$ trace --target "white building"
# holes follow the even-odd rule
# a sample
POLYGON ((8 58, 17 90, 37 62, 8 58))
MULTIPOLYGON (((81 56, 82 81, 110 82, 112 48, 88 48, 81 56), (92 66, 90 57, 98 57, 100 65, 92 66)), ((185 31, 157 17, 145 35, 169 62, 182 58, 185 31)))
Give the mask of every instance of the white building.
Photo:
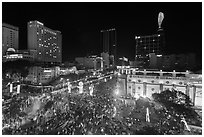
POLYGON ((202 75, 198 74, 192 74, 188 71, 184 72, 177 72, 175 71, 171 72, 157 71, 139 70, 123 68, 119 68, 119 73, 123 75, 123 79, 121 75, 121 79, 127 81, 122 83, 126 84, 123 86, 126 90, 126 94, 129 94, 133 96, 137 94, 140 96, 146 96, 151 98, 152 94, 156 92, 160 92, 169 89, 169 90, 176 89, 188 95, 196 107, 197 106, 202 106, 202 75))

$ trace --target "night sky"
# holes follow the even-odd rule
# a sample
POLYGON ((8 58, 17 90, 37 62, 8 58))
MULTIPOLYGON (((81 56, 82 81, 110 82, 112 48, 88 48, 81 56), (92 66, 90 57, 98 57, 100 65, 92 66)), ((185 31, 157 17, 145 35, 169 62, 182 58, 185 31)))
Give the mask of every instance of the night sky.
POLYGON ((30 3, 32 2, 25 3, 21 2, 15 3, 8 2, 10 3, 2 2, 2 22, 10 24, 19 27, 19 43, 20 49, 26 49, 27 45, 27 22, 33 20, 37 20, 45 24, 45 26, 54 30, 58 30, 62 32, 62 51, 63 61, 70 61, 77 57, 81 57, 92 54, 99 55, 102 51, 102 46, 100 42, 100 30, 112 28, 116 28, 117 32, 118 48, 117 52, 119 57, 125 56, 132 60, 134 59, 135 49, 135 35, 147 35, 156 34, 158 27, 157 18, 160 11, 164 13, 164 19, 162 25, 165 31, 166 41, 166 52, 170 54, 173 53, 196 53, 197 57, 197 60, 201 61, 202 57, 202 2, 190 3, 191 2, 182 3, 160 3, 156 2, 152 3, 147 2, 143 3, 135 2, 120 2, 106 3, 98 2, 92 3, 88 2, 84 3, 60 2, 49 2, 41 3, 43 2, 30 3))

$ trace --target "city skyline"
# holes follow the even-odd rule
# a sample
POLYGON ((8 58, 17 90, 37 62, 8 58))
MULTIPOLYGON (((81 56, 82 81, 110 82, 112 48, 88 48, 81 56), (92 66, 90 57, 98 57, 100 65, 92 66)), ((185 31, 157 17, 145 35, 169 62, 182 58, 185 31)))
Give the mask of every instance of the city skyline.
POLYGON ((2 135, 9 135, 202 135, 202 36, 202 3, 184 2, 176 3, 144 2, 65 2, 2 2, 2 11, 2 135))
POLYGON ((118 57, 125 56, 133 60, 135 53, 135 35, 151 35, 156 33, 158 29, 158 23, 157 18, 160 11, 164 13, 164 20, 161 26, 164 28, 166 39, 166 49, 167 53, 197 53, 197 60, 201 61, 202 53, 202 15, 202 3, 135 3, 117 3, 113 2, 105 3, 46 3, 41 2, 35 3, 9 3, 3 2, 2 7, 2 22, 10 24, 19 27, 19 47, 24 50, 27 46, 27 22, 33 20, 37 20, 43 23, 48 27, 62 32, 62 55, 63 61, 73 60, 75 57, 84 56, 88 54, 101 54, 103 46, 102 48, 100 41, 100 31, 106 29, 115 28, 117 31, 117 37, 118 57))

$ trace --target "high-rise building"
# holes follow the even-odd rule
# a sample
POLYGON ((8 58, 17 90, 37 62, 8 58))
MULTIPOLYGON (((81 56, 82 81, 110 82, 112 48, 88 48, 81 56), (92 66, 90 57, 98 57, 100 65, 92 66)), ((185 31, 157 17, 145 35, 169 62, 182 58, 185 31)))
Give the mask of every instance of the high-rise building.
POLYGON ((157 55, 161 55, 163 54, 163 50, 164 44, 163 34, 159 34, 161 33, 152 35, 144 36, 137 36, 135 37, 136 43, 136 57, 145 55, 145 56, 151 53, 155 53, 157 55))
POLYGON ((51 28, 48 28, 42 23, 38 21, 31 21, 27 23, 28 37, 28 49, 31 50, 36 50, 37 52, 37 60, 48 63, 60 63, 62 60, 62 35, 60 31, 49 29, 51 28))
POLYGON ((103 53, 108 53, 111 58, 110 59, 110 65, 111 65, 115 66, 117 61, 117 55, 116 51, 117 45, 117 40, 116 29, 111 29, 107 30, 102 30, 101 33, 101 42, 103 46, 103 53))
POLYGON ((163 31, 160 30, 158 34, 149 35, 145 36, 137 36, 135 37, 136 43, 136 54, 135 58, 137 61, 141 61, 143 62, 143 66, 146 67, 149 65, 149 56, 151 53, 155 53, 155 55, 160 56, 164 54, 164 50, 163 50, 165 46, 165 42, 164 35, 163 31))
POLYGON ((2 23, 2 56, 6 54, 7 49, 12 48, 16 50, 20 49, 19 48, 19 28, 5 23, 2 23))
POLYGON ((161 26, 162 21, 164 17, 163 13, 160 12, 159 15, 158 19, 158 23, 159 27, 157 33, 152 35, 140 36, 135 36, 136 44, 136 51, 135 60, 139 62, 140 60, 142 68, 143 67, 149 67, 149 56, 152 52, 153 53, 157 56, 162 56, 164 53, 165 41, 165 37, 164 32, 161 26))

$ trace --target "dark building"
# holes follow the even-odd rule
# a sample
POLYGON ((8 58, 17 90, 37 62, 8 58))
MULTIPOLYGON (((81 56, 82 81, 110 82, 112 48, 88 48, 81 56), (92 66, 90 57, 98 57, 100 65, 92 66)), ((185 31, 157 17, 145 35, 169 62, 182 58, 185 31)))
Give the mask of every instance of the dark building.
POLYGON ((161 12, 159 12, 158 19, 158 30, 156 34, 143 36, 135 36, 136 44, 136 50, 135 61, 136 61, 138 65, 139 63, 138 67, 147 68, 149 68, 151 64, 150 63, 150 56, 153 54, 159 57, 160 57, 166 53, 164 53, 165 43, 165 37, 163 28, 161 27, 163 19, 164 19, 164 14, 161 12))
POLYGON ((102 30, 101 33, 101 41, 103 48, 103 53, 108 53, 110 58, 110 65, 111 65, 115 66, 117 62, 117 55, 116 50, 117 52, 116 48, 117 50, 117 39, 116 30, 114 29, 111 29, 107 30, 102 30))
POLYGON ((149 56, 152 52, 153 53, 158 56, 161 56, 165 54, 164 50, 165 46, 165 37, 163 29, 160 28, 156 34, 143 36, 135 36, 136 44, 136 51, 135 60, 142 63, 140 63, 140 66, 144 67, 148 67, 149 65, 149 56))

